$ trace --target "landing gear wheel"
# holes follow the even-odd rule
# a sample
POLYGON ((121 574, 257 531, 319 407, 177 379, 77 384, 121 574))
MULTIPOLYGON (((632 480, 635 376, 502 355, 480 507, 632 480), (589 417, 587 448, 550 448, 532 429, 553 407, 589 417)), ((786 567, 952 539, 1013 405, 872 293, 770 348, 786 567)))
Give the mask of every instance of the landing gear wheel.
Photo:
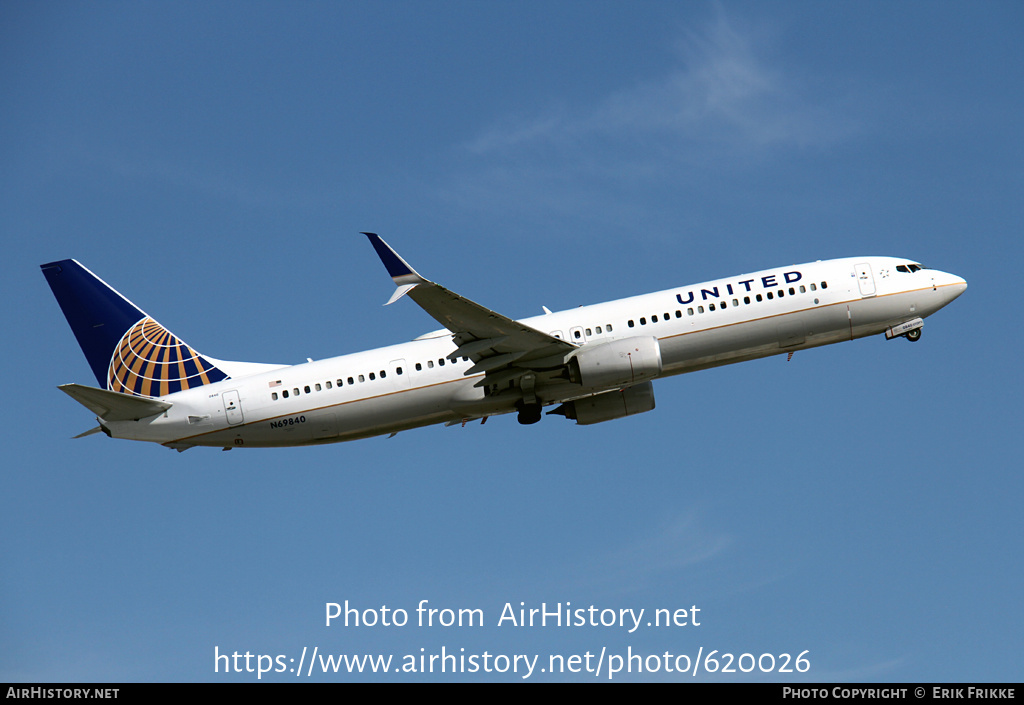
POLYGON ((542 408, 539 403, 531 404, 527 404, 519 403, 518 422, 523 425, 529 425, 540 421, 542 414, 542 408))
POLYGON ((908 332, 905 337, 908 341, 913 342, 920 340, 922 333, 922 328, 918 328, 908 332))

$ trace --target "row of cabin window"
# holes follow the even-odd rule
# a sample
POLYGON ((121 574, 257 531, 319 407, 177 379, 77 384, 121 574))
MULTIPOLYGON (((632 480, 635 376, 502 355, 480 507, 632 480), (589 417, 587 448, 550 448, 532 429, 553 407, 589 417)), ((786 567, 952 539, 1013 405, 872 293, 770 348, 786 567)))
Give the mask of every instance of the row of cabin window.
MULTIPOLYGON (((791 296, 796 295, 797 287, 789 287, 787 293, 791 296)), ((760 302, 764 300, 763 294, 755 294, 753 301, 760 302)), ((718 302, 718 307, 722 309, 728 308, 727 300, 718 302)), ((776 292, 779 298, 783 298, 786 294, 786 289, 780 289, 776 292)), ((743 296, 743 304, 751 304, 753 299, 749 296, 743 296)), ((696 308, 697 315, 705 312, 704 306, 699 304, 696 308)), ((689 307, 686 314, 690 316, 696 315, 694 307, 689 307)), ((651 323, 656 323, 660 320, 657 313, 651 316, 651 323)), ((799 285, 799 294, 807 293, 807 288, 803 285, 799 285)), ((769 290, 766 294, 768 300, 774 299, 775 293, 769 290)), ((707 311, 716 311, 716 303, 710 303, 707 311)), ((739 298, 732 298, 733 307, 739 307, 739 298)), ((675 310, 675 318, 682 318, 682 310, 675 310)), ((663 315, 663 320, 667 321, 672 317, 666 311, 663 315)), ((810 283, 810 291, 816 291, 818 286, 814 283, 810 283)), ((646 317, 640 317, 640 325, 647 325, 646 317)), ((635 327, 634 320, 628 320, 628 327, 635 327)), ((820 283, 821 289, 827 289, 827 282, 820 283)))
MULTIPOLYGON (((311 386, 306 384, 302 389, 308 395, 314 391, 320 392, 325 388, 330 391, 334 386, 331 380, 327 380, 323 387, 319 382, 311 386)), ((362 383, 367 381, 367 376, 360 374, 355 377, 347 377, 347 384, 351 386, 357 382, 362 383)), ((289 398, 290 394, 289 390, 285 389, 279 395, 277 391, 271 394, 272 400, 285 399, 289 398)), ((345 385, 345 378, 337 378, 336 385, 339 389, 345 385)), ((300 388, 296 387, 290 391, 295 397, 300 395, 300 388)), ((371 372, 367 375, 370 381, 377 379, 377 373, 371 372)), ((399 365, 395 370, 396 375, 403 375, 403 368, 399 365)), ((446 363, 445 358, 438 358, 438 365, 443 367, 446 363)), ((386 378, 387 370, 381 370, 378 375, 382 379, 386 378)), ((423 368, 422 363, 415 363, 415 369, 420 372, 423 368)), ((427 363, 427 368, 434 368, 434 362, 430 359, 427 363)), ((468 357, 463 357, 463 361, 468 361, 468 357)))
MULTIPOLYGON (((589 338, 592 334, 600 335, 603 331, 609 333, 613 330, 611 323, 604 326, 596 326, 593 333, 591 328, 585 328, 585 335, 589 338)), ((573 331, 575 339, 580 339, 582 336, 581 331, 578 329, 573 331)), ((560 335, 553 336, 560 338, 560 335)))
MULTIPOLYGON (((454 363, 454 360, 449 361, 444 358, 439 358, 437 361, 438 366, 443 367, 449 362, 454 363)), ((435 365, 433 360, 428 360, 426 363, 427 368, 430 369, 434 368, 435 365)), ((422 363, 416 362, 415 367, 416 371, 422 371, 423 367, 422 363)), ((463 361, 469 361, 469 358, 465 356, 462 356, 463 361)))

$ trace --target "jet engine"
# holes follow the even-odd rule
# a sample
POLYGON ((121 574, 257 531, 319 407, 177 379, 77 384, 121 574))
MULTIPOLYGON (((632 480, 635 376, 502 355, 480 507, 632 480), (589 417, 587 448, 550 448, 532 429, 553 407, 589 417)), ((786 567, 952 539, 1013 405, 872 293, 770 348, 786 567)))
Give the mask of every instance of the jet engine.
POLYGON ((634 337, 597 344, 586 345, 580 348, 568 362, 569 378, 573 382, 589 388, 607 388, 628 386, 656 378, 662 372, 662 360, 659 341, 653 337, 634 337))
POLYGON ((561 415, 576 421, 578 425, 589 425, 653 410, 655 406, 653 384, 648 381, 624 389, 607 392, 564 403, 549 413, 561 415))

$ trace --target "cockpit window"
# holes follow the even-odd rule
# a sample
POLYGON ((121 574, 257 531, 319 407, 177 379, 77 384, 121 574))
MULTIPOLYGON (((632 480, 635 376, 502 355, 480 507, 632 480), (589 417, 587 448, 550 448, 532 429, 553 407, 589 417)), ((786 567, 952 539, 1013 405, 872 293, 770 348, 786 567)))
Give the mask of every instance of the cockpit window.
POLYGON ((897 265, 896 270, 900 272, 907 273, 912 273, 925 268, 920 265, 911 263, 912 264, 901 265, 897 265))

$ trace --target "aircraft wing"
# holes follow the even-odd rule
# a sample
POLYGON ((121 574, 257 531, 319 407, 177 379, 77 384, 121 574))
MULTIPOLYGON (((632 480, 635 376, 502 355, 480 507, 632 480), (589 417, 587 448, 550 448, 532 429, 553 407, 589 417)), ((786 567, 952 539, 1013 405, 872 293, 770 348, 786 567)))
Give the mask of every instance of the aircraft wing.
POLYGON ((398 288, 387 303, 392 303, 407 294, 430 315, 452 333, 457 349, 447 357, 453 360, 464 355, 475 362, 464 374, 470 375, 485 371, 486 375, 476 386, 508 382, 532 370, 537 371, 556 369, 565 363, 566 358, 577 346, 504 316, 424 278, 415 271, 386 243, 376 233, 363 233, 367 236, 398 288))

